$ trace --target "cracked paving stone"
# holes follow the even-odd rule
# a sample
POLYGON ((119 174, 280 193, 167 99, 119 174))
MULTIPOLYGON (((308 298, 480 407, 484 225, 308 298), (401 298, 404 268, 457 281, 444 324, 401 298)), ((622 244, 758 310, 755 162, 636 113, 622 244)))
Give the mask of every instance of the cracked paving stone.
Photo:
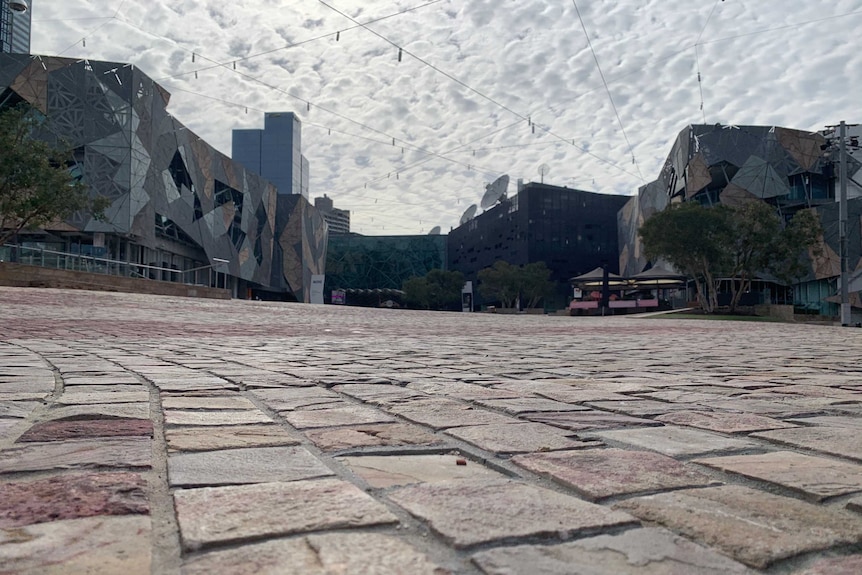
POLYGON ((418 518, 428 522, 434 531, 458 548, 518 537, 557 536, 564 537, 577 532, 629 524, 635 521, 630 515, 549 490, 509 480, 457 480, 437 483, 413 485, 396 489, 387 495, 391 500, 418 518))
POLYGON ((604 535, 556 545, 526 545, 499 548, 480 552, 472 557, 473 562, 487 575, 510 575, 520 573, 534 575, 665 575, 669 573, 691 575, 734 575, 754 574, 747 567, 733 560, 663 529, 644 528, 629 530, 619 535, 604 535))
POLYGON ((331 471, 303 447, 280 447, 262 447, 170 454, 168 458, 168 474, 171 486, 188 486, 221 485, 283 481, 292 481, 334 475, 331 471))
POLYGON ((713 483, 709 477, 672 458, 657 453, 609 448, 549 453, 537 453, 515 456, 512 461, 522 467, 536 473, 549 476, 561 484, 569 486, 587 499, 594 500, 619 495, 687 487, 700 487, 713 483))
POLYGON ((316 531, 397 523, 397 518, 378 502, 352 484, 336 479, 322 479, 280 483, 267 483, 248 485, 180 490, 174 493, 175 505, 183 546, 188 552, 208 545, 246 540, 258 537, 296 534, 316 531))
POLYGON ((151 529, 149 516, 133 515, 129 516, 102 516, 58 521, 13 528, 0 528, 0 572, 33 575, 63 575, 80 573, 90 575, 150 575, 151 550, 150 533, 151 529))
POLYGON ((89 420, 76 418, 71 420, 52 420, 34 425, 18 438, 17 443, 28 442, 44 442, 73 439, 89 439, 102 437, 140 436, 153 437, 153 425, 151 420, 119 418, 106 418, 89 420))
POLYGON ((259 425, 241 425, 220 427, 216 426, 170 427, 165 429, 165 436, 169 451, 205 451, 236 448, 296 445, 300 442, 283 429, 275 425, 259 425))
POLYGON ((779 451, 762 454, 720 457, 694 460, 696 463, 785 487, 804 494, 817 502, 830 497, 862 491, 862 465, 785 451, 779 451))
POLYGON ((464 459, 467 465, 458 465, 459 456, 447 455, 393 455, 380 456, 354 456, 337 458, 337 460, 350 468, 355 474, 361 476, 372 488, 381 488, 418 483, 431 483, 456 479, 484 478, 491 479, 504 478, 501 474, 471 460, 464 459))
POLYGON ((119 439, 109 438, 94 440, 61 441, 46 443, 32 443, 6 449, 0 451, 0 474, 27 471, 40 471, 56 469, 83 469, 97 467, 151 467, 152 443, 151 438, 135 437, 119 439))
POLYGON ((519 423, 493 424, 454 428, 448 429, 445 433, 483 449, 499 455, 540 451, 552 451, 570 449, 577 449, 600 446, 601 442, 594 440, 581 440, 570 437, 572 432, 539 423, 526 423, 519 423))
POLYGON ((428 400, 424 399, 389 407, 389 411, 416 423, 423 424, 438 430, 454 427, 500 423, 520 423, 518 419, 483 409, 478 409, 466 404, 455 401, 443 399, 434 399, 428 400))
POLYGON ((68 474, 42 479, 0 483, 0 527, 4 528, 101 515, 147 514, 149 509, 146 493, 147 484, 140 474, 124 472, 110 472, 108 473, 68 474))
POLYGON ((328 429, 309 430, 305 432, 306 437, 320 449, 328 452, 354 448, 384 446, 399 446, 416 445, 429 446, 445 444, 446 440, 436 436, 415 425, 398 423, 386 423, 388 424, 366 425, 328 429))
POLYGON ((776 443, 793 446, 856 460, 862 462, 862 443, 859 439, 859 433, 857 429, 846 427, 802 427, 790 429, 753 433, 752 437, 767 439, 776 443))
POLYGON ((771 418, 752 414, 685 411, 666 414, 656 417, 657 421, 709 430, 724 433, 747 433, 796 427, 795 425, 771 418))
POLYGON ((187 561, 182 568, 182 575, 338 575, 361 574, 388 575, 447 575, 451 572, 436 566, 422 553, 407 543, 395 537, 373 533, 335 533, 331 534, 310 535, 296 539, 276 540, 242 546, 235 549, 211 552, 187 561))
POLYGON ((694 429, 671 426, 656 427, 595 432, 590 434, 597 437, 661 453, 672 457, 701 455, 716 452, 745 450, 759 447, 758 443, 738 438, 732 438, 694 429))
POLYGON ((226 410, 204 411, 164 410, 165 425, 182 426, 223 426, 256 424, 267 423, 272 424, 276 423, 269 416, 258 410, 238 411, 226 410))
POLYGON ((659 524, 698 542, 718 549, 737 560, 753 567, 764 568, 778 560, 813 551, 823 550, 841 544, 856 544, 862 541, 862 518, 845 511, 821 506, 736 485, 727 485, 644 496, 617 503, 613 508, 627 511, 646 521, 659 524))
POLYGON ((392 422, 396 420, 393 417, 376 409, 359 405, 348 405, 343 407, 312 409, 305 409, 280 413, 293 427, 300 429, 306 429, 343 426, 349 425, 392 422))

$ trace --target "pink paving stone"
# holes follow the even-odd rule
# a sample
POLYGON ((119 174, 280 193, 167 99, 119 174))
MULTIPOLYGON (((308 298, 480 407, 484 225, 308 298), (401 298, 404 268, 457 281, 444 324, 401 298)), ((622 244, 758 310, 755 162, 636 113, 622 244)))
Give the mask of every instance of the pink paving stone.
POLYGON ((477 404, 488 408, 505 411, 507 413, 515 415, 530 412, 553 412, 570 411, 587 410, 588 408, 540 397, 523 397, 512 399, 485 399, 476 401, 477 404))
POLYGON ((75 574, 98 575, 151 575, 151 525, 149 516, 137 515, 121 516, 99 516, 42 523, 12 528, 0 528, 0 573, 22 575, 66 575, 75 574))
POLYGON ((638 429, 632 429, 605 431, 597 431, 594 435, 600 438, 658 452, 673 457, 699 455, 725 451, 737 451, 759 447, 757 443, 743 439, 724 436, 700 430, 674 426, 663 426, 638 429))
POLYGON ((566 449, 576 449, 597 446, 601 443, 594 440, 583 441, 571 436, 571 432, 539 423, 504 423, 451 428, 447 430, 447 434, 472 444, 480 448, 500 455, 538 451, 548 451, 566 449))
POLYGON ((319 449, 327 452, 355 448, 379 446, 436 445, 444 444, 446 440, 430 433, 416 425, 396 423, 389 423, 327 429, 309 430, 304 433, 319 449))
POLYGON ((305 409, 286 412, 281 414, 292 426, 298 429, 308 429, 363 424, 391 422, 396 420, 393 417, 379 410, 361 405, 348 405, 333 408, 305 409))
POLYGON ((256 575, 262 574, 299 575, 373 574, 378 575, 450 575, 450 571, 434 564, 420 551, 396 537, 374 533, 331 533, 292 539, 282 539, 242 546, 235 549, 211 552, 187 561, 182 568, 183 575, 256 575))
POLYGON ((499 423, 518 423, 518 419, 487 410, 474 407, 464 403, 445 399, 432 399, 415 401, 390 407, 389 411, 411 421, 429 426, 437 430, 453 427, 499 423))
POLYGON ((174 493, 175 506, 184 550, 195 550, 208 545, 246 540, 266 536, 286 535, 324 530, 397 523, 397 518, 382 505, 350 483, 335 479, 319 479, 302 481, 181 490, 174 493))
POLYGON ((333 475, 332 471, 303 447, 295 446, 273 446, 171 454, 168 459, 168 474, 171 486, 230 485, 234 484, 300 480, 333 475))
POLYGON ((600 411, 591 410, 587 411, 581 411, 550 413, 522 413, 521 418, 554 426, 574 431, 585 430, 599 430, 631 427, 656 426, 661 424, 649 419, 631 417, 631 416, 600 411))
POLYGON ((45 479, 0 483, 0 526, 5 528, 61 520, 103 515, 147 514, 149 509, 145 491, 147 484, 140 474, 123 472, 110 473, 66 474, 45 479))
POLYGON ((165 428, 165 435, 169 451, 202 451, 248 447, 257 447, 299 444, 298 440, 293 438, 288 432, 277 425, 259 425, 213 426, 203 426, 172 428, 165 428))
POLYGON ((813 551, 818 551, 842 544, 856 544, 862 541, 862 518, 847 512, 736 485, 678 491, 630 499, 616 504, 613 508, 627 511, 648 522, 659 524, 707 546, 713 547, 734 558, 753 567, 764 568, 778 560, 813 551))
POLYGON ((862 571, 862 555, 857 554, 843 557, 836 557, 821 559, 801 571, 795 571, 792 575, 859 575, 862 571))
POLYGON ((518 574, 543 575, 754 575, 745 566, 715 552, 662 529, 647 528, 630 530, 618 535, 602 535, 557 545, 525 545, 493 549, 476 553, 472 559, 486 575, 511 575, 518 574))
POLYGON ((33 426, 20 436, 17 442, 39 442, 56 441, 70 439, 86 439, 102 437, 139 436, 153 437, 153 425, 151 420, 118 418, 94 419, 53 420, 37 424, 33 426))
POLYGON ((859 438, 859 430, 848 427, 805 427, 756 433, 751 436, 767 439, 776 443, 808 449, 855 460, 862 461, 862 442, 859 438))
POLYGON ((408 486, 392 491, 388 497, 413 515, 429 523, 432 529, 457 548, 519 537, 558 536, 564 537, 573 533, 628 524, 634 520, 629 515, 546 489, 509 480, 458 480, 408 486))
POLYGON ((724 433, 745 433, 790 428, 795 426, 773 418, 753 414, 692 411, 680 411, 666 414, 656 417, 656 421, 699 428, 724 433))
POLYGON ((45 443, 31 443, 16 447, 0 450, 0 474, 27 471, 40 471, 56 469, 84 469, 98 467, 116 468, 121 467, 151 467, 152 443, 151 438, 130 437, 121 439, 109 438, 90 440, 60 441, 45 443))
POLYGON ((695 460, 695 462, 714 468, 779 485, 800 492, 817 501, 830 497, 862 491, 862 465, 785 451, 780 451, 762 454, 721 457, 695 460))
POLYGON ((674 459, 657 453, 608 448, 550 453, 538 453, 514 456, 513 460, 516 464, 536 473, 549 476, 555 480, 570 487, 589 500, 594 500, 617 495, 687 487, 700 487, 713 483, 709 477, 674 459))

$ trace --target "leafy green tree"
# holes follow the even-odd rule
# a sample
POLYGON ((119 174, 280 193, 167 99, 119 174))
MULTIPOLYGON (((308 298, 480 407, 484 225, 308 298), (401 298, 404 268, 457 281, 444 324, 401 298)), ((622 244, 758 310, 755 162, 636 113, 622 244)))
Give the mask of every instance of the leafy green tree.
POLYGON ((553 290, 553 284, 550 280, 551 272, 544 262, 536 262, 528 264, 522 267, 514 266, 503 260, 497 260, 492 267, 481 270, 478 274, 480 292, 487 301, 500 301, 503 308, 513 307, 519 295, 528 308, 534 307, 553 290))
POLYGON ((461 308, 461 292, 464 285, 464 277, 462 272, 433 269, 423 277, 412 277, 405 281, 402 288, 405 293, 405 302, 412 307, 418 307, 424 309, 447 310, 456 310, 461 308))
POLYGON ((67 162, 71 159, 68 151, 31 137, 34 129, 38 128, 43 120, 36 111, 22 105, 0 111, 0 246, 23 229, 33 229, 68 217, 78 210, 89 210, 98 217, 107 206, 107 200, 102 198, 91 199, 85 186, 72 175, 67 167, 67 162))
POLYGON ((645 221, 639 230, 646 257, 650 259, 664 258, 681 272, 694 280, 699 303, 706 313, 712 313, 717 305, 715 274, 727 267, 728 257, 727 245, 731 234, 731 227, 729 223, 729 209, 723 206, 705 207, 696 202, 675 203, 645 221))
POLYGON ((520 270, 520 283, 519 290, 522 296, 522 300, 527 302, 526 307, 531 308, 536 307, 541 300, 553 291, 554 285, 550 279, 551 275, 551 271, 544 262, 535 262, 523 266, 520 270))

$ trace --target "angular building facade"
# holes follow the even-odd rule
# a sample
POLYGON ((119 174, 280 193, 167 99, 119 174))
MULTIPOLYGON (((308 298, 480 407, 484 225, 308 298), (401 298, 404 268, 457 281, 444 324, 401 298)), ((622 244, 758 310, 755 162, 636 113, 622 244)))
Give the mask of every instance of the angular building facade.
POLYGON ((223 287, 231 288, 235 296, 250 297, 256 291, 307 300, 311 274, 320 272, 325 262, 325 227, 315 209, 299 196, 281 207, 275 185, 214 149, 168 113, 169 93, 133 65, 122 63, 0 53, 0 107, 24 102, 44 115, 46 122, 37 137, 73 148, 75 171, 94 195, 111 200, 103 221, 79 213, 60 227, 43 230, 29 240, 58 250, 98 254, 116 261, 140 264, 148 276, 171 281, 198 282, 206 281, 194 270, 208 267, 219 271, 223 287), (279 215, 285 224, 278 226, 279 215))
MULTIPOLYGON (((622 275, 631 276, 643 271, 649 264, 642 250, 638 230, 645 220, 675 202, 696 201, 706 205, 722 204, 731 205, 753 199, 769 203, 787 220, 801 209, 815 209, 820 218, 824 232, 818 256, 809 255, 809 272, 796 287, 797 304, 808 305, 817 304, 821 313, 835 316, 835 302, 825 300, 834 294, 837 277, 840 273, 837 194, 838 156, 833 133, 809 132, 773 126, 716 125, 690 125, 680 132, 657 179, 642 188, 619 212, 620 270, 622 275)), ((858 154, 858 143, 847 156, 849 212, 848 257, 850 270, 862 271, 862 239, 859 232, 862 213, 862 164, 854 155, 858 154)), ((857 294, 851 299, 858 302, 857 294)))

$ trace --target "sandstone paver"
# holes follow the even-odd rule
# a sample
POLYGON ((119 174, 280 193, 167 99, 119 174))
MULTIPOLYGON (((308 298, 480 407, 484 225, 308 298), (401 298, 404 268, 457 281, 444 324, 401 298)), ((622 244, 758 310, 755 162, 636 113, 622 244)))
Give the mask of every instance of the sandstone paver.
POLYGON ((295 439, 285 430, 275 425, 256 424, 255 425, 208 426, 168 427, 164 431, 168 449, 172 451, 204 451, 248 447, 258 447, 299 444, 299 440, 295 439))
POLYGON ((153 425, 150 419, 109 418, 107 419, 90 419, 52 420, 34 425, 19 437, 17 442, 40 442, 73 439, 88 439, 100 437, 138 436, 153 437, 153 425))
POLYGON ((650 419, 638 418, 626 415, 594 410, 582 411, 563 412, 553 413, 526 413, 521 415, 522 418, 531 421, 538 422, 574 431, 598 430, 648 426, 658 426, 662 424, 650 419))
POLYGON ((114 391, 111 387, 112 391, 98 392, 71 392, 67 390, 56 400, 56 404, 61 405, 82 405, 99 404, 122 403, 143 403, 149 401, 149 393, 142 389, 138 391, 114 391))
POLYGON ((338 575, 361 574, 388 575, 447 575, 451 572, 434 564, 422 553, 412 546, 395 537, 373 533, 338 533, 336 534, 311 535, 295 539, 274 540, 224 551, 211 552, 184 563, 182 571, 183 575, 338 575))
POLYGON ((862 555, 858 554, 842 557, 837 557, 822 559, 818 560, 813 564, 801 571, 794 572, 794 575, 857 575, 862 572, 862 555))
POLYGON ((857 512, 862 513, 862 496, 858 496, 860 497, 855 497, 849 500, 847 504, 847 508, 857 512))
POLYGON ((759 447, 757 443, 743 439, 727 437, 694 429, 672 426, 663 426, 637 429, 601 431, 590 434, 600 438, 614 441, 633 446, 658 452, 672 457, 701 455, 716 452, 745 450, 759 447))
POLYGON ((501 474, 473 461, 454 455, 393 455, 380 456, 360 456, 342 457, 337 459, 359 476, 372 487, 381 488, 418 483, 431 483, 458 479, 493 478, 504 478, 501 474), (459 459, 464 464, 459 464, 459 459))
POLYGON ((498 423, 518 423, 518 419, 455 401, 443 399, 431 399, 427 400, 419 400, 389 407, 389 411, 411 421, 429 426, 436 430, 454 427, 498 423))
POLYGON ((197 409, 214 410, 255 410, 256 406, 247 398, 239 396, 207 397, 189 396, 178 396, 165 394, 161 399, 162 407, 166 410, 193 410, 197 409))
POLYGON ((753 414, 699 411, 679 411, 658 416, 656 420, 661 422, 698 428, 723 433, 735 433, 742 434, 754 432, 795 427, 795 425, 771 418, 753 414))
POLYGON ((570 487, 589 500, 594 500, 619 495, 687 487, 708 486, 712 481, 709 477, 674 459, 657 453, 609 448, 549 453, 536 453, 516 456, 512 459, 516 464, 533 472, 549 476, 555 480, 570 487))
POLYGON ((675 574, 695 575, 754 574, 747 567, 722 555, 663 529, 647 528, 630 530, 618 535, 603 535, 557 545, 524 545, 500 548, 479 552, 473 556, 473 561, 488 575, 511 575, 519 573, 535 575, 658 575, 675 574))
POLYGON ((56 469, 83 469, 99 467, 117 468, 136 467, 151 467, 152 443, 151 438, 131 437, 121 439, 109 438, 41 443, 31 443, 16 447, 0 450, 0 474, 29 471, 40 471, 56 469))
POLYGON ((793 446, 851 459, 862 462, 862 441, 859 441, 859 429, 844 427, 831 427, 819 426, 817 427, 804 427, 778 431, 769 431, 752 434, 752 436, 766 439, 780 444, 793 446))
POLYGON ((432 529, 453 545, 459 548, 516 537, 543 536, 574 533, 586 530, 623 525, 633 523, 633 518, 629 515, 546 489, 508 480, 456 480, 436 483, 413 485, 400 488, 388 494, 389 498, 415 516, 428 522, 432 529))
POLYGON ((133 515, 129 516, 101 516, 44 523, 12 528, 0 528, 0 573, 12 573, 24 575, 66 575, 72 573, 85 573, 89 575, 149 575, 151 561, 150 520, 148 516, 133 515))
POLYGON ((862 491, 862 465, 787 451, 778 451, 763 454, 720 457, 695 460, 695 462, 715 468, 768 482, 798 491, 815 500, 862 491))
POLYGON ((184 426, 244 425, 266 423, 274 423, 272 419, 260 410, 246 410, 242 411, 226 410, 204 411, 176 410, 164 410, 165 425, 184 426))
POLYGON ((390 446, 427 446, 440 445, 446 443, 446 439, 432 434, 420 427, 412 424, 392 423, 387 423, 324 429, 307 430, 304 435, 323 451, 334 451, 367 447, 390 446))
POLYGON ((451 428, 446 431, 447 434, 496 454, 501 455, 539 451, 547 451, 593 447, 601 445, 597 440, 583 440, 573 437, 572 432, 539 423, 525 423, 492 424, 451 428))
POLYGON ((615 508, 627 511, 646 521, 657 523, 704 544, 716 547, 726 554, 752 567, 765 568, 777 560, 812 551, 822 550, 842 543, 851 544, 862 542, 862 519, 847 512, 804 502, 737 485, 678 491, 631 499, 616 504, 615 508))
POLYGON ((360 405, 348 405, 331 408, 311 409, 304 409, 286 412, 281 414, 290 424, 298 429, 308 429, 349 425, 392 422, 396 420, 393 417, 377 409, 360 405))
POLYGON ((265 536, 285 535, 332 529, 390 524, 397 523, 397 518, 382 505, 350 483, 335 479, 284 482, 222 487, 213 487, 175 491, 174 498, 183 546, 186 550, 195 550, 208 545, 245 540, 265 536))
POLYGON ((151 415, 148 398, 146 402, 132 402, 97 404, 80 404, 51 407, 47 412, 46 417, 50 419, 68 419, 79 417, 94 419, 99 417, 108 418, 149 419, 151 415))
POLYGON ((259 447, 171 454, 168 458, 168 472, 170 484, 174 486, 231 485, 236 484, 300 480, 333 475, 332 471, 304 448, 291 446, 280 446, 276 447, 259 447))
POLYGON ((556 412, 590 410, 589 408, 540 397, 520 397, 522 398, 502 399, 484 399, 474 402, 479 405, 497 410, 501 410, 513 415, 517 415, 529 412, 556 412))

